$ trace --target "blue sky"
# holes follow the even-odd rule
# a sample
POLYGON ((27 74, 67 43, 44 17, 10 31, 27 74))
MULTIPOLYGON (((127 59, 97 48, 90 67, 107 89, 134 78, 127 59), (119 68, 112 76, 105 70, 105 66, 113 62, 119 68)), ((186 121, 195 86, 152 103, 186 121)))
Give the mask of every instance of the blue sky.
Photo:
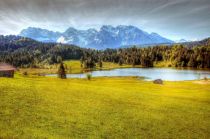
POLYGON ((115 26, 120 25, 133 25, 139 27, 139 28, 148 32, 156 32, 163 36, 173 40, 178 40, 182 38, 189 40, 204 39, 202 38, 210 37, 210 0, 0 0, 0 34, 8 35, 9 34, 18 34, 21 30, 30 26, 43 28, 55 31, 63 31, 69 27, 74 27, 78 29, 99 28, 103 25, 111 25, 115 26))

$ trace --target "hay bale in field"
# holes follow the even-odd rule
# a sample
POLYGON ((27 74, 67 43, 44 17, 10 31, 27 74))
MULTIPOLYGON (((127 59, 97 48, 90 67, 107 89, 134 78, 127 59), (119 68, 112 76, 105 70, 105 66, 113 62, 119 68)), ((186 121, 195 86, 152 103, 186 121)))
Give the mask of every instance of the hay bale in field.
POLYGON ((155 84, 163 84, 163 80, 161 79, 157 79, 152 82, 155 84))

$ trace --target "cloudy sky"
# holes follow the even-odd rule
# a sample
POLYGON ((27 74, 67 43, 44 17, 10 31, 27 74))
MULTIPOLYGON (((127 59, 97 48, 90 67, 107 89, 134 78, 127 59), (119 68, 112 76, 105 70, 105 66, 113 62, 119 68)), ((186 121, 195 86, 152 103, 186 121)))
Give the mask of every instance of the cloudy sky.
POLYGON ((98 29, 103 25, 133 25, 148 32, 155 32, 168 38, 175 40, 183 38, 189 40, 200 39, 210 37, 210 0, 0 0, 0 34, 18 34, 21 30, 30 26, 33 27, 39 27, 56 31, 63 31, 69 27, 74 27, 80 29, 94 28, 98 29))

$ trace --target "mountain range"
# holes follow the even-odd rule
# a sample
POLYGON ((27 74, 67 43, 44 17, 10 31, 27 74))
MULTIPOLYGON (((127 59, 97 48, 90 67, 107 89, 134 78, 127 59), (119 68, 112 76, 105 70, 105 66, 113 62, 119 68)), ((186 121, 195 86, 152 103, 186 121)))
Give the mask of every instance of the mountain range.
POLYGON ((73 44, 81 47, 90 48, 100 49, 111 48, 119 48, 123 46, 136 45, 144 45, 165 44, 170 44, 175 42, 173 41, 168 39, 159 35, 160 34, 154 33, 148 33, 134 26, 128 26, 120 25, 115 27, 108 25, 104 25, 98 30, 94 29, 80 30, 70 27, 64 32, 56 32, 45 29, 30 27, 21 31, 19 35, 20 36, 30 38, 38 41, 45 42, 54 42, 68 44, 73 44))

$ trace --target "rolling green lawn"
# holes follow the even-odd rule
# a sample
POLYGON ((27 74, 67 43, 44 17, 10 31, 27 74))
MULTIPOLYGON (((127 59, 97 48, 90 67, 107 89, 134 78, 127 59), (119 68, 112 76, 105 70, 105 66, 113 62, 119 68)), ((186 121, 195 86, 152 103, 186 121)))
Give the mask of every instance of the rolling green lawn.
POLYGON ((159 85, 132 77, 120 78, 94 78, 90 81, 83 79, 69 79, 63 80, 54 78, 30 76, 26 77, 16 74, 15 79, 0 78, 0 138, 60 138, 91 138, 95 139, 100 138, 117 138, 115 139, 125 138, 169 139, 167 138, 176 139, 206 139, 210 138, 210 81, 193 81, 171 82, 164 82, 164 85, 159 85))

